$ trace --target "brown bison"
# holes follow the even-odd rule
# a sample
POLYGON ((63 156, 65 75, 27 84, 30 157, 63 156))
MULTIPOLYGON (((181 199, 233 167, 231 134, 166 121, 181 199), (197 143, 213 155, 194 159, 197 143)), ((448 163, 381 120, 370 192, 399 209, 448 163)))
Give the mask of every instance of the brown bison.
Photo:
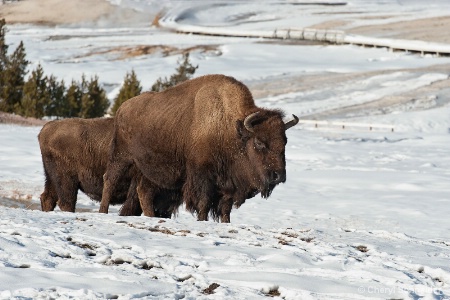
MULTIPOLYGON (((298 118, 284 124, 282 111, 265 109, 257 107, 250 92, 246 86, 233 78, 221 75, 208 75, 187 81, 159 93, 143 94, 126 101, 117 112, 115 119, 114 137, 111 146, 110 159, 105 175, 100 212, 107 213, 109 204, 113 201, 117 185, 132 165, 136 166, 151 186, 180 191, 188 210, 198 215, 198 220, 207 220, 210 212, 215 220, 220 218, 222 222, 229 222, 233 203, 237 208, 247 199, 259 193, 265 198, 269 197, 275 186, 286 180, 285 161, 286 130, 298 123, 298 118)), ((140 201, 151 201, 151 191, 140 201)))
MULTIPOLYGON (((101 201, 103 186, 103 178, 108 160, 108 153, 113 135, 114 123, 113 118, 83 119, 75 118, 48 122, 42 129, 38 137, 41 150, 45 176, 45 188, 41 196, 41 207, 43 211, 52 211, 58 205, 62 211, 75 212, 78 190, 84 191, 92 200, 101 201)), ((116 193, 111 200, 111 204, 123 204, 126 199, 130 200, 121 208, 121 215, 140 215, 142 211, 138 201, 138 182, 141 176, 136 168, 130 168, 126 173, 122 181, 117 183, 116 193)), ((181 201, 181 196, 171 191, 159 189, 155 199, 155 215, 161 217, 169 217, 181 201)))

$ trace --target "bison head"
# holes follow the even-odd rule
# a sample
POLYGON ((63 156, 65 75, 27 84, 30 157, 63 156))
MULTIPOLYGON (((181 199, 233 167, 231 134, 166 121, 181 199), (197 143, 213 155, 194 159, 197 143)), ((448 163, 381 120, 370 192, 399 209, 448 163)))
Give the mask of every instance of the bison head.
POLYGON ((285 146, 287 142, 285 131, 299 122, 298 118, 293 114, 294 120, 284 123, 282 119, 283 115, 280 111, 262 110, 249 115, 243 120, 237 121, 237 125, 238 137, 241 142, 241 148, 244 152, 250 164, 251 165, 242 167, 251 169, 249 171, 252 183, 256 185, 263 198, 269 197, 275 186, 280 183, 285 182, 286 178, 285 146))

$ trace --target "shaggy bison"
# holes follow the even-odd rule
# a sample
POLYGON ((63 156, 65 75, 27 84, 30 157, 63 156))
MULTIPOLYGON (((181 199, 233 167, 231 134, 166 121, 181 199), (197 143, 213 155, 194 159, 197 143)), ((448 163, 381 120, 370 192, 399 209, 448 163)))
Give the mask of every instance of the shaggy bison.
MULTIPOLYGON (((269 197, 275 186, 286 180, 285 161, 286 130, 298 123, 298 118, 294 116, 294 120, 284 124, 282 111, 265 109, 257 107, 250 92, 246 86, 233 78, 221 75, 208 75, 187 81, 159 93, 143 94, 126 101, 117 112, 115 119, 114 133, 108 165, 106 170, 100 212, 107 213, 109 205, 113 201, 117 185, 122 180, 130 166, 135 165, 150 184, 160 188, 181 191, 187 209, 198 214, 198 220, 207 220, 210 212, 215 220, 220 218, 222 222, 229 222, 232 205, 238 207, 247 199, 259 193, 265 198, 269 197)), ((150 188, 146 194, 147 198, 139 197, 145 214, 145 201, 150 201, 153 194, 150 188)))
MULTIPOLYGON (((108 160, 108 153, 113 135, 114 123, 113 118, 83 119, 73 118, 48 122, 42 129, 38 137, 41 150, 45 176, 45 188, 41 196, 41 207, 43 211, 52 211, 58 205, 62 211, 75 212, 78 190, 84 191, 92 200, 101 201, 103 186, 103 178, 108 160)), ((121 209, 121 215, 140 215, 142 211, 138 198, 138 183, 141 177, 136 168, 129 168, 122 181, 117 183, 116 192, 111 199, 111 204, 121 204, 128 200, 121 209)), ((155 208, 152 207, 156 216, 169 218, 172 212, 176 209, 181 201, 181 196, 174 191, 159 189, 155 197, 155 208)), ((145 191, 145 184, 140 189, 145 191)))

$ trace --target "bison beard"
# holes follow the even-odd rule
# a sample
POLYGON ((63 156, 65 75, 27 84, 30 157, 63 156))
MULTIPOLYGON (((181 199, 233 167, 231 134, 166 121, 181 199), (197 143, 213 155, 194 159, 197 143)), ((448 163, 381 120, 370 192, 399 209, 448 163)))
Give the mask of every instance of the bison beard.
POLYGON ((267 184, 266 187, 264 187, 261 191, 261 196, 264 198, 269 198, 269 197, 271 194, 276 185, 272 184, 267 184))
MULTIPOLYGON (((275 186, 285 180, 285 146, 287 141, 285 131, 298 123, 298 118, 285 124, 283 120, 283 112, 276 110, 270 110, 256 107, 251 94, 246 86, 233 78, 221 75, 207 75, 183 83, 159 93, 143 94, 126 101, 117 112, 115 119, 113 140, 111 144, 110 157, 105 176, 100 212, 107 213, 109 204, 114 193, 114 186, 119 182, 130 165, 135 165, 151 186, 174 191, 182 196, 188 210, 197 214, 199 220, 207 220, 209 215, 224 222, 229 222, 232 206, 238 207, 259 191, 264 198, 269 197, 275 186)), ((150 203, 156 199, 150 191, 146 198, 138 197, 146 215, 146 201, 150 203)), ((145 190, 145 185, 141 183, 141 188, 145 190)))

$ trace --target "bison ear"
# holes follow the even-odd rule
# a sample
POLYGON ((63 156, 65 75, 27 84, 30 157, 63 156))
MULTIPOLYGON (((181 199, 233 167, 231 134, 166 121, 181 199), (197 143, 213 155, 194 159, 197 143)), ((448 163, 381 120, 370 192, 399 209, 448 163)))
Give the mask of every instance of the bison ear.
POLYGON ((244 123, 242 120, 237 120, 236 123, 236 127, 238 139, 239 139, 244 143, 246 143, 249 138, 250 138, 249 131, 245 128, 244 123))

